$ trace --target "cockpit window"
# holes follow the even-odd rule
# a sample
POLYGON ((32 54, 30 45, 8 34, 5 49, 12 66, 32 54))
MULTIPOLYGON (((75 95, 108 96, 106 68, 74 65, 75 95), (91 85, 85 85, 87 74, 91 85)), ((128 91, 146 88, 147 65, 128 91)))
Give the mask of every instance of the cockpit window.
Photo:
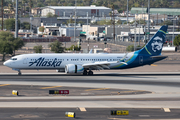
POLYGON ((12 58, 9 60, 17 60, 17 58, 12 58))

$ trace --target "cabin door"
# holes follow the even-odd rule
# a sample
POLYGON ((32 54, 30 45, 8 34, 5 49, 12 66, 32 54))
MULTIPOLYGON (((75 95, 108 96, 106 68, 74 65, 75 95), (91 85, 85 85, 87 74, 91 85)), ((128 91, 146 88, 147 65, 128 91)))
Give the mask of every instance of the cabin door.
POLYGON ((24 58, 23 60, 23 64, 27 64, 27 58, 24 58))

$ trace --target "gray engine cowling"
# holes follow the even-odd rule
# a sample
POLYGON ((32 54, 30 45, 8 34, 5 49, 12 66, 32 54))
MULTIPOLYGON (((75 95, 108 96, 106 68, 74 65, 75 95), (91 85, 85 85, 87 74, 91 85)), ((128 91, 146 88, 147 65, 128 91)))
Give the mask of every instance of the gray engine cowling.
POLYGON ((65 69, 57 69, 56 72, 65 72, 65 69))
POLYGON ((84 69, 81 65, 69 64, 68 63, 65 67, 65 72, 66 74, 71 73, 83 73, 84 69))

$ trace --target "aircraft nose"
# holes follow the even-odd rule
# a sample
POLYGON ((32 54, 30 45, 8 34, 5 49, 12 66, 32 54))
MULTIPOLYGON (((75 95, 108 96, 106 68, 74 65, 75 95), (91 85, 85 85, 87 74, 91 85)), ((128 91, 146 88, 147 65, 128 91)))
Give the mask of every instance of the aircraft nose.
POLYGON ((9 61, 6 61, 2 64, 9 67, 9 61))
POLYGON ((6 60, 3 64, 5 67, 7 65, 7 61, 6 60))

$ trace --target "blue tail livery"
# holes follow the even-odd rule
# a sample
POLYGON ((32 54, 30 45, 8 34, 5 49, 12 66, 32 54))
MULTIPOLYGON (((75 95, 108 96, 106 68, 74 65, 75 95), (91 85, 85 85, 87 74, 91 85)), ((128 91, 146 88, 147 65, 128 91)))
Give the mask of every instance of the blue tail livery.
POLYGON ((165 41, 166 34, 168 26, 162 26, 158 31, 145 46, 141 51, 140 49, 140 54, 149 54, 151 56, 160 55, 163 47, 163 45, 165 41))
POLYGON ((161 52, 163 47, 163 45, 165 41, 166 34, 168 26, 162 26, 156 33, 148 42, 142 49, 131 53, 128 53, 127 58, 126 56, 125 63, 127 64, 120 64, 113 67, 115 69, 124 69, 136 67, 140 66, 153 64, 153 63, 166 58, 168 56, 161 56, 161 52))

